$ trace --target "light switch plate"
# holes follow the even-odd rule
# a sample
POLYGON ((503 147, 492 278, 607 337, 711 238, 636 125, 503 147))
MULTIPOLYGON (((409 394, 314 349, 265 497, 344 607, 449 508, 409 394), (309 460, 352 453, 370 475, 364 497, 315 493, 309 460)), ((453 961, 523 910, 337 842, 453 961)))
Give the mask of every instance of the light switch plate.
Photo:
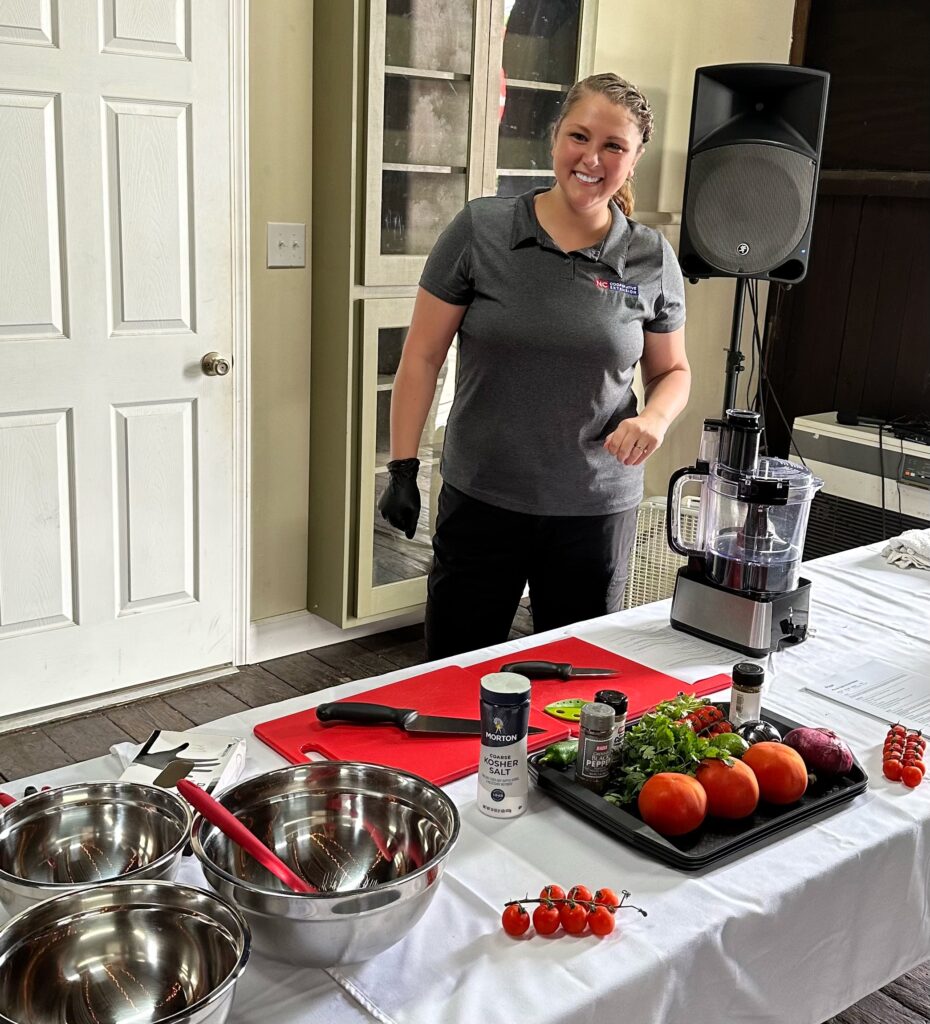
POLYGON ((267 227, 267 268, 292 267, 306 267, 306 225, 302 223, 276 223, 268 222, 267 227))

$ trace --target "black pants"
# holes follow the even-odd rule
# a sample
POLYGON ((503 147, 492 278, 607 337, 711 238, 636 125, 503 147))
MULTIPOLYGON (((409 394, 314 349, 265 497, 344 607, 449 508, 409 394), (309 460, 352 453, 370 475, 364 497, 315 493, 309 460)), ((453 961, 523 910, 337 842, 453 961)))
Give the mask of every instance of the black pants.
POLYGON ((618 610, 626 581, 629 555, 635 534, 636 508, 624 512, 592 516, 542 516, 510 511, 476 500, 444 483, 439 497, 433 563, 429 577, 425 624, 427 655, 432 660, 506 641, 525 586, 529 582, 534 631, 541 632, 618 610))

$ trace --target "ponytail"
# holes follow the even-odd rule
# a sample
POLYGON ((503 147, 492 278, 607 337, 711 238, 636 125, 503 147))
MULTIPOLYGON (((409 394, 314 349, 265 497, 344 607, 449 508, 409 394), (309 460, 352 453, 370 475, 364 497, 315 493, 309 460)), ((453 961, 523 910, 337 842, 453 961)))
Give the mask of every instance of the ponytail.
POLYGON ((634 208, 634 191, 632 177, 631 175, 614 194, 612 198, 618 205, 623 213, 627 217, 632 217, 634 208))

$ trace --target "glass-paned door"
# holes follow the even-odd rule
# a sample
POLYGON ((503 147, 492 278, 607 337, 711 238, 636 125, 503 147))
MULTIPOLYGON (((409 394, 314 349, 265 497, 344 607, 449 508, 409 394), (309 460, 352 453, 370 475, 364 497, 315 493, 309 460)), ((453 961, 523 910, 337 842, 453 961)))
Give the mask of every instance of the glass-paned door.
POLYGON ((557 118, 566 93, 578 77, 593 19, 591 0, 495 0, 492 21, 491 56, 499 57, 500 73, 499 115, 495 133, 487 140, 496 153, 496 159, 487 163, 485 173, 485 190, 490 194, 509 196, 552 184, 550 130, 557 118))
POLYGON ((363 277, 364 285, 415 284, 434 241, 468 199, 481 194, 483 134, 479 126, 484 123, 487 94, 488 0, 372 0, 369 7, 370 56, 367 131, 365 259, 363 277))
POLYGON ((418 480, 422 507, 417 530, 412 540, 383 520, 376 506, 389 480, 386 465, 390 458, 390 408, 394 379, 413 310, 413 299, 369 299, 363 303, 363 338, 360 427, 358 568, 356 614, 361 617, 408 608, 425 602, 425 578, 432 560, 431 544, 440 484, 439 466, 446 422, 451 408, 455 375, 455 346, 441 370, 419 450, 420 466, 418 480))

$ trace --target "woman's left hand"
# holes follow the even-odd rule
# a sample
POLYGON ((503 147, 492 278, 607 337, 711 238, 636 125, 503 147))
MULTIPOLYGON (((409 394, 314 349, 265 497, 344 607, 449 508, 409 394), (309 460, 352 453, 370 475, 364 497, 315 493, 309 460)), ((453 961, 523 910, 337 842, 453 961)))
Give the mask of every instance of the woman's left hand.
POLYGON ((668 424, 663 418, 646 409, 638 416, 623 420, 604 442, 604 447, 624 465, 633 466, 640 465, 660 447, 664 439, 668 424))

